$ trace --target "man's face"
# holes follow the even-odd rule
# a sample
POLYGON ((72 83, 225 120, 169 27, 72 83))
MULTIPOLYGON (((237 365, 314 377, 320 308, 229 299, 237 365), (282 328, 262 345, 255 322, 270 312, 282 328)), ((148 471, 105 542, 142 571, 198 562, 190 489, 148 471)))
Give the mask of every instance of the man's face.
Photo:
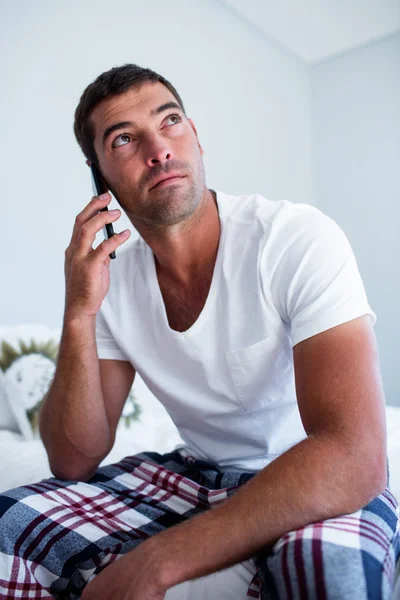
POLYGON ((173 94, 162 83, 146 84, 105 100, 98 104, 92 112, 90 118, 94 126, 95 137, 94 144, 101 172, 111 191, 134 225, 142 220, 147 226, 177 223, 185 219, 195 211, 205 191, 205 174, 202 156, 203 152, 197 138, 197 133, 192 121, 186 118, 173 94), (177 172, 185 177, 153 188, 159 178, 168 175, 172 172, 177 172), (150 115, 152 111, 169 102, 174 102, 177 106, 166 108, 157 114, 150 115), (132 122, 120 126, 110 131, 110 127, 123 122, 132 122))

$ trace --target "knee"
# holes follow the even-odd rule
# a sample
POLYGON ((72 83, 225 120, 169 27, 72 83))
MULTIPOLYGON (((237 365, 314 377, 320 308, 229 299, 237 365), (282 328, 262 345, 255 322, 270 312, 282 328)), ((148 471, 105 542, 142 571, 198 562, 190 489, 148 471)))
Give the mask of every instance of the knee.
POLYGON ((265 586, 274 589, 276 598, 308 598, 323 597, 339 599, 389 598, 391 583, 393 579, 391 549, 391 538, 374 524, 362 518, 359 513, 336 518, 312 524, 284 535, 266 552, 259 555, 255 564, 260 568, 260 576, 265 586))

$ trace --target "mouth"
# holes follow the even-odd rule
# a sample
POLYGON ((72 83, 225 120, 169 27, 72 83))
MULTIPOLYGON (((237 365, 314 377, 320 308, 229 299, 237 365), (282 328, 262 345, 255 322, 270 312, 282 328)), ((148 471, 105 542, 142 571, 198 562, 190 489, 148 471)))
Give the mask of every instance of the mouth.
POLYGON ((186 176, 173 176, 162 180, 162 181, 150 188, 152 190, 157 188, 157 189, 168 185, 175 184, 176 184, 183 180, 186 176))

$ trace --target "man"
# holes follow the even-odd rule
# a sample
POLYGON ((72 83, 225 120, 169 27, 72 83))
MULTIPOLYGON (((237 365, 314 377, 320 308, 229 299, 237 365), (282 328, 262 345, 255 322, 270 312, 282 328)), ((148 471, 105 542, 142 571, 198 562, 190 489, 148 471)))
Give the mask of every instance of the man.
MULTIPOLYGON (((75 133, 89 166, 94 163, 140 237, 113 261, 108 256, 129 238, 129 232, 118 233, 92 250, 97 231, 120 218, 120 211, 99 211, 108 205, 112 196, 94 197, 76 218, 65 261, 66 295, 63 330, 56 374, 41 411, 41 433, 55 478, 2 494, 2 527, 14 532, 1 547, 3 598, 28 597, 14 587, 28 581, 38 589, 86 600, 162 600, 174 586, 253 560, 257 571, 247 590, 248 598, 390 598, 395 560, 399 553, 397 503, 387 486, 384 397, 373 325, 377 318, 369 306, 351 247, 339 226, 312 205, 270 201, 257 194, 235 196, 206 188, 202 146, 175 87, 153 71, 128 64, 103 73, 84 91, 75 115, 75 133), (137 371, 167 409, 185 442, 166 455, 146 451, 103 469, 97 467, 113 446, 118 421, 137 371)), ((232 589, 210 597, 232 598, 232 589)))

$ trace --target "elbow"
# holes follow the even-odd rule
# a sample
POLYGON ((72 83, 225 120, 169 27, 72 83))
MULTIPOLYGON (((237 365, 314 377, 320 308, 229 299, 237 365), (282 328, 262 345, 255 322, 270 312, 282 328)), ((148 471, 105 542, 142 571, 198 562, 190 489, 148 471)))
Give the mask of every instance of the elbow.
POLYGON ((49 463, 52 474, 58 479, 69 481, 88 481, 94 476, 101 462, 109 452, 103 453, 96 457, 90 458, 80 453, 63 451, 65 452, 54 454, 48 453, 49 463))
POLYGON ((50 469, 54 477, 61 480, 68 481, 82 481, 86 482, 91 479, 96 472, 97 466, 93 468, 93 465, 90 469, 82 470, 82 466, 77 468, 70 465, 56 465, 50 464, 50 469))
POLYGON ((75 478, 70 476, 71 474, 67 469, 57 466, 55 466, 50 463, 50 469, 52 474, 55 478, 60 480, 71 481, 75 480, 75 478))
POLYGON ((360 491, 360 508, 365 506, 384 491, 387 486, 388 482, 387 462, 386 451, 380 449, 376 449, 369 452, 367 457, 364 456, 363 460, 360 461, 360 476, 359 480, 361 484, 359 489, 360 491))
POLYGON ((338 479, 340 492, 333 498, 332 514, 350 514, 363 508, 384 491, 387 485, 387 465, 386 442, 384 438, 372 440, 370 436, 355 440, 354 435, 352 440, 336 438, 335 447, 337 451, 336 472, 338 479))
POLYGON ((383 464, 371 469, 370 478, 370 485, 369 490, 371 499, 376 497, 380 495, 385 489, 387 487, 388 481, 387 464, 385 459, 384 464, 383 464))
POLYGON ((55 444, 51 438, 47 440, 41 437, 47 453, 49 465, 51 472, 55 478, 66 481, 82 481, 86 482, 92 478, 96 472, 100 463, 108 454, 111 448, 109 447, 104 451, 91 456, 86 455, 75 447, 73 447, 71 443, 55 444))

